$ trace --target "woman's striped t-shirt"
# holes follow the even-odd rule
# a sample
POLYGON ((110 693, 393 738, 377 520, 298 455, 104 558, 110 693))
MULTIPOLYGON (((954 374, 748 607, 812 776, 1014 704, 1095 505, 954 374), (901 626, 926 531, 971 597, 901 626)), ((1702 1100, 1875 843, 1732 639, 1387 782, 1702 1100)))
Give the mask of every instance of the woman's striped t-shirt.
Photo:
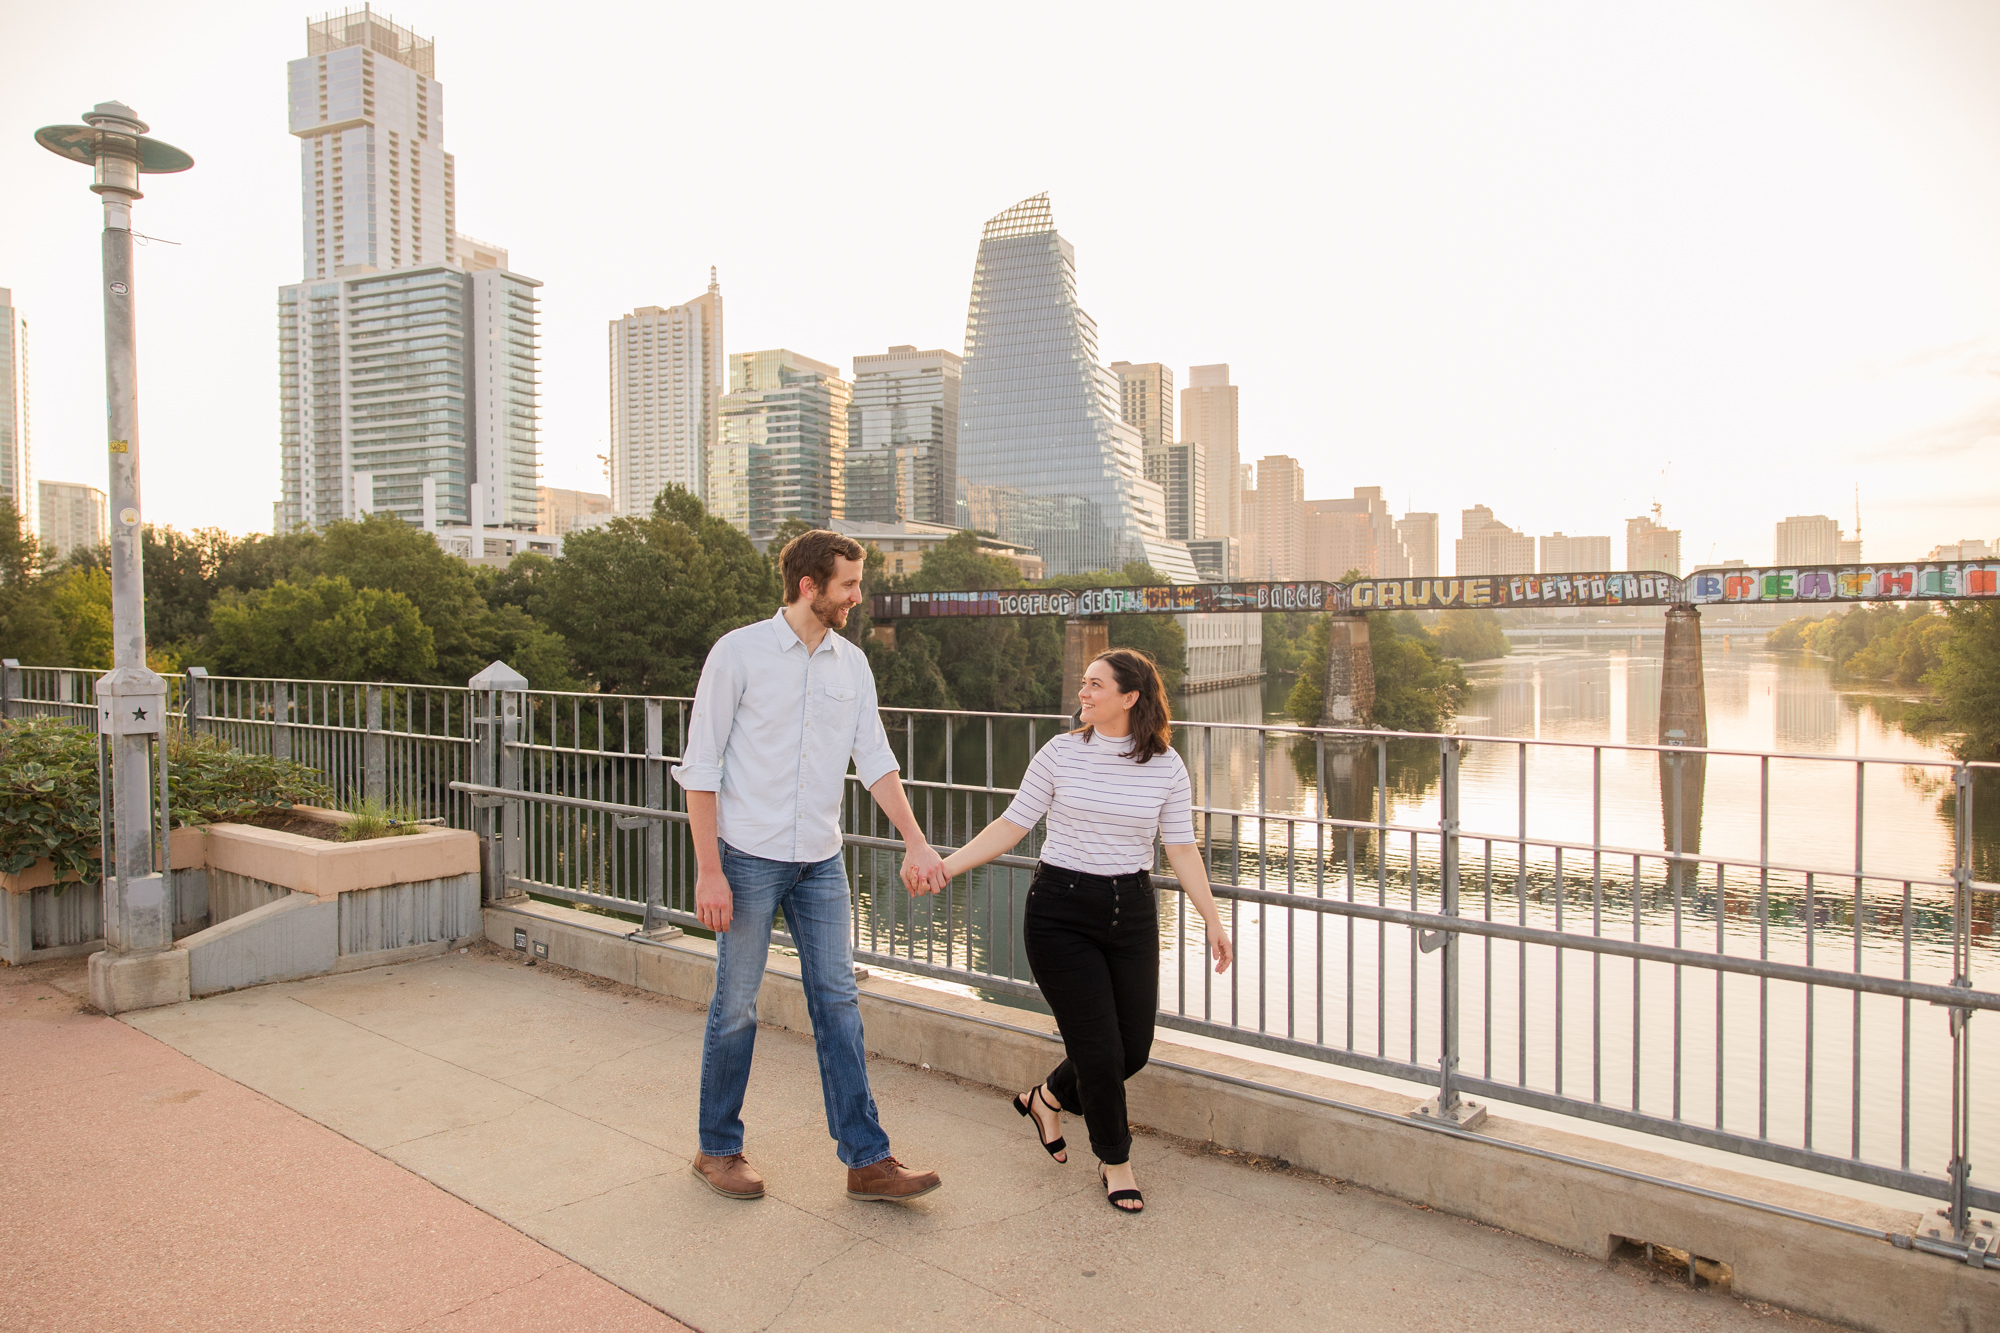
POLYGON ((1045 815, 1048 826, 1040 857, 1046 863, 1089 874, 1120 875, 1154 867, 1154 835, 1169 845, 1194 844, 1190 778, 1180 756, 1171 749, 1143 764, 1124 756, 1131 739, 1065 733, 1052 738, 1032 759, 1015 798, 1002 817, 1030 831, 1045 815))

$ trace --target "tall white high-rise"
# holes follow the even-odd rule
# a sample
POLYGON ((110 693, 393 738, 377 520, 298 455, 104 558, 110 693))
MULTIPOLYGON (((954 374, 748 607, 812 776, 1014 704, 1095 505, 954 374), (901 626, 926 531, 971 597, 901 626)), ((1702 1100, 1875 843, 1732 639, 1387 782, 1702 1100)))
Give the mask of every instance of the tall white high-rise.
POLYGON ((452 158, 442 150, 442 88, 434 77, 434 44, 362 8, 307 24, 308 56, 290 63, 290 128, 301 139, 304 280, 279 289, 282 479, 274 520, 280 531, 389 512, 424 528, 490 527, 535 530, 539 474, 537 280, 511 271, 506 249, 456 233, 452 158))
POLYGON ((1226 363, 1191 367, 1188 386, 1180 392, 1181 437, 1203 449, 1208 490, 1203 536, 1247 536, 1253 519, 1244 510, 1242 472, 1247 466, 1241 458, 1238 431, 1238 388, 1230 383, 1230 369, 1226 363))
POLYGON ((454 159, 442 149, 443 93, 434 75, 434 43, 372 13, 366 6, 307 24, 308 55, 289 64, 290 131, 301 140, 303 272, 307 278, 326 278, 348 265, 365 264, 379 269, 456 262, 454 159))
POLYGON ((13 302, 11 289, 0 288, 0 493, 13 502, 24 534, 33 536, 38 530, 36 518, 37 501, 30 434, 27 326, 13 302))
POLYGON ((719 404, 729 385, 723 338, 723 305, 714 267, 707 292, 674 307, 645 306, 609 322, 610 422, 608 470, 614 512, 625 517, 649 514, 655 497, 669 485, 679 485, 708 503, 711 498, 708 478, 709 454, 719 443, 719 404))
POLYGON ((93 549, 105 542, 108 534, 107 499, 105 491, 80 483, 66 483, 43 480, 37 483, 39 515, 38 534, 52 561, 60 562, 78 548, 93 549))

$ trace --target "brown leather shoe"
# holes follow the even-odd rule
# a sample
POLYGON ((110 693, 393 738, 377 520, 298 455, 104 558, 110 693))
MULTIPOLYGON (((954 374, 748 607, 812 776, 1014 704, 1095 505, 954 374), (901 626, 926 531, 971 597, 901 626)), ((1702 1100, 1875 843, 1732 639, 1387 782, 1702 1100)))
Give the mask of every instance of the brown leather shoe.
POLYGON ((848 1169, 847 1194, 849 1198, 864 1201, 907 1201, 931 1192, 941 1186, 941 1179, 935 1171, 916 1172, 908 1169, 892 1156, 865 1167, 848 1169))
POLYGON ((691 1170, 719 1195, 736 1200, 754 1200, 764 1197, 765 1185, 763 1177, 749 1165, 742 1153, 720 1158, 707 1156, 698 1152, 691 1163, 691 1170))

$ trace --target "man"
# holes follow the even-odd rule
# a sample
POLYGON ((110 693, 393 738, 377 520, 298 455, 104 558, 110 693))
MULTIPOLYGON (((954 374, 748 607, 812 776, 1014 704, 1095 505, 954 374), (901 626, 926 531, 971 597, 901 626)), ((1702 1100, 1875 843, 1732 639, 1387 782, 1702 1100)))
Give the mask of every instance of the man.
POLYGON ((860 1200, 904 1201, 928 1193, 941 1183, 937 1173, 911 1171, 892 1155, 870 1090, 851 949, 849 891, 838 818, 848 761, 906 841, 903 877, 913 893, 933 890, 941 862, 914 817, 877 711, 876 687, 864 653, 837 633, 861 598, 864 550, 849 537, 818 529, 797 536, 780 555, 786 603, 771 619, 729 632, 712 647, 699 682, 682 763, 672 771, 686 797, 697 864, 696 915, 716 936, 716 979, 704 1037, 697 1154, 691 1168, 716 1192, 731 1199, 761 1199, 764 1179, 745 1159, 741 1110, 756 1036, 756 1003, 778 908, 798 948, 829 1129, 848 1174, 847 1195, 860 1200))

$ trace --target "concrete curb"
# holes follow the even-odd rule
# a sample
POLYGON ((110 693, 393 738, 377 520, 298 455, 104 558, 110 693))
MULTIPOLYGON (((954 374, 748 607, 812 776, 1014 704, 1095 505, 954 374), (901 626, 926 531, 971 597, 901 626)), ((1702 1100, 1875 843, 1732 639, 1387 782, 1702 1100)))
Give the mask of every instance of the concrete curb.
MULTIPOLYGON (((1129 1083, 1132 1118, 1164 1132, 1269 1157, 1586 1255, 1607 1258, 1624 1241, 1669 1246, 1726 1267, 1734 1294, 1867 1329, 2000 1333, 2000 1273, 1901 1248, 1889 1239, 1912 1237, 1926 1220, 1918 1215, 1492 1115, 1475 1135, 1414 1121, 1409 1097, 1203 1050, 1175 1046, 1129 1083)), ((1040 1080, 1059 1056, 1052 1022, 1041 1014, 872 976, 860 983, 869 1050, 1001 1088, 1020 1089, 1040 1080)), ((649 991, 706 1005, 713 987, 713 945, 701 939, 647 940, 627 921, 522 899, 485 908, 485 936, 496 945, 649 991)), ((758 1004, 762 1021, 810 1032, 796 960, 775 956, 758 1004)))

